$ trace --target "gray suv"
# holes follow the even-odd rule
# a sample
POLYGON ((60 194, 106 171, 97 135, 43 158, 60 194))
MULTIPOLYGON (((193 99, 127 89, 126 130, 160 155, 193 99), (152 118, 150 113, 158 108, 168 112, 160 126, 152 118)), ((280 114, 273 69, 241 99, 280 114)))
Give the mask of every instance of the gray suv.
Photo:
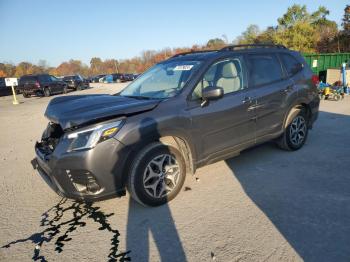
POLYGON ((35 148, 37 156, 35 166, 46 181, 57 193, 65 197, 89 201, 124 195, 127 189, 132 197, 141 204, 149 206, 161 205, 172 199, 180 192, 187 174, 194 174, 198 167, 237 155, 243 150, 258 144, 273 140, 282 148, 291 151, 300 149, 305 143, 308 133, 318 116, 319 100, 316 84, 317 79, 299 53, 278 45, 246 45, 242 46, 229 46, 220 50, 183 53, 177 55, 152 67, 119 93, 114 95, 87 95, 63 96, 52 99, 44 115, 50 120, 40 142, 36 143, 35 148))

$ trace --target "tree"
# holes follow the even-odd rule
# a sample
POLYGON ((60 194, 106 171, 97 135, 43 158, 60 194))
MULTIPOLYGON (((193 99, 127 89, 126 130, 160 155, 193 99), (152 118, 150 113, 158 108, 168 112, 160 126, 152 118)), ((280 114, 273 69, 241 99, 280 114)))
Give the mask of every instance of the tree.
POLYGON ((206 47, 210 49, 218 49, 224 47, 226 44, 224 40, 219 38, 213 38, 215 39, 211 39, 207 42, 206 47))
POLYGON ((278 21, 279 27, 288 28, 289 28, 295 25, 296 23, 304 21, 305 22, 309 20, 310 16, 308 12, 307 11, 306 5, 300 5, 294 4, 294 5, 288 8, 286 13, 280 18, 278 18, 278 21))
POLYGON ((347 5, 344 10, 344 15, 342 20, 342 24, 343 28, 345 34, 350 35, 350 5, 347 5))
POLYGON ((94 58, 91 58, 90 63, 90 67, 92 74, 100 74, 102 73, 101 70, 102 61, 101 58, 96 57, 92 57, 94 58))
POLYGON ((315 29, 310 23, 299 21, 292 26, 286 29, 280 29, 276 34, 275 39, 275 43, 284 45, 289 48, 303 52, 308 53, 315 52, 315 44, 317 40, 315 33, 315 29))
POLYGON ((238 44, 254 44, 258 42, 258 40, 257 39, 260 33, 260 30, 258 26, 253 24, 254 25, 249 25, 247 29, 237 38, 235 42, 238 44))
POLYGON ((266 29, 266 30, 262 32, 257 36, 256 43, 274 44, 275 42, 276 35, 277 29, 275 27, 271 26, 266 29))

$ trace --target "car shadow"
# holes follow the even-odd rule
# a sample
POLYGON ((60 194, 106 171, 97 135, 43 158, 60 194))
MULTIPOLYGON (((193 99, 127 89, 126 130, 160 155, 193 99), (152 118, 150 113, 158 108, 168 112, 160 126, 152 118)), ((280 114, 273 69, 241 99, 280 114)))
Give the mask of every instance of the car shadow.
POLYGON ((350 163, 350 144, 349 140, 350 120, 349 116, 324 112, 320 112, 320 118, 309 135, 306 145, 300 150, 293 152, 280 151, 273 144, 265 144, 243 152, 240 156, 227 160, 227 165, 232 171, 246 193, 257 206, 268 218, 304 261, 349 261, 350 257, 350 175, 349 169, 350 163))
MULTIPOLYGON (((150 239, 149 234, 151 234, 160 257, 160 261, 187 261, 184 249, 173 219, 170 208, 168 203, 162 205, 157 207, 146 207, 139 204, 129 196, 129 203, 127 220, 126 239, 126 249, 132 251, 131 256, 134 261, 153 261, 150 257, 150 239)), ((136 153, 149 143, 144 141, 149 141, 148 132, 147 134, 140 130, 138 130, 138 137, 133 144, 126 146, 125 150, 129 152, 130 148, 133 148, 133 152, 136 153)), ((141 130, 153 129, 152 137, 161 137, 161 134, 158 129, 158 122, 154 119, 149 117, 141 120, 139 125, 146 127, 141 130)), ((118 181, 115 181, 115 187, 119 188, 120 186, 118 181)), ((114 166, 113 171, 120 167, 114 166)))

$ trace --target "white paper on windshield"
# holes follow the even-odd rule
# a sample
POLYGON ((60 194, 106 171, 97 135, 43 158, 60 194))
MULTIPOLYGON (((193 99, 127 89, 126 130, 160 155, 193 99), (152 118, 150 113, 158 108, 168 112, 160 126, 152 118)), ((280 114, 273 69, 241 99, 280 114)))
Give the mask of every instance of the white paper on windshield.
POLYGON ((179 65, 177 66, 172 70, 177 71, 188 71, 192 69, 193 65, 179 65))

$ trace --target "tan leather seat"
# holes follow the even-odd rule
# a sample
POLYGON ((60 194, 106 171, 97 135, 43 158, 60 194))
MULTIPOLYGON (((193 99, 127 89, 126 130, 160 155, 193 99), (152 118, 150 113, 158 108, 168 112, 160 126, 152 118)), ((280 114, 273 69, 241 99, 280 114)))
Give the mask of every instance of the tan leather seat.
POLYGON ((235 64, 232 62, 227 62, 222 68, 221 76, 217 81, 216 86, 221 87, 223 88, 224 92, 224 94, 233 92, 237 91, 241 89, 241 82, 239 77, 237 71, 235 64))

